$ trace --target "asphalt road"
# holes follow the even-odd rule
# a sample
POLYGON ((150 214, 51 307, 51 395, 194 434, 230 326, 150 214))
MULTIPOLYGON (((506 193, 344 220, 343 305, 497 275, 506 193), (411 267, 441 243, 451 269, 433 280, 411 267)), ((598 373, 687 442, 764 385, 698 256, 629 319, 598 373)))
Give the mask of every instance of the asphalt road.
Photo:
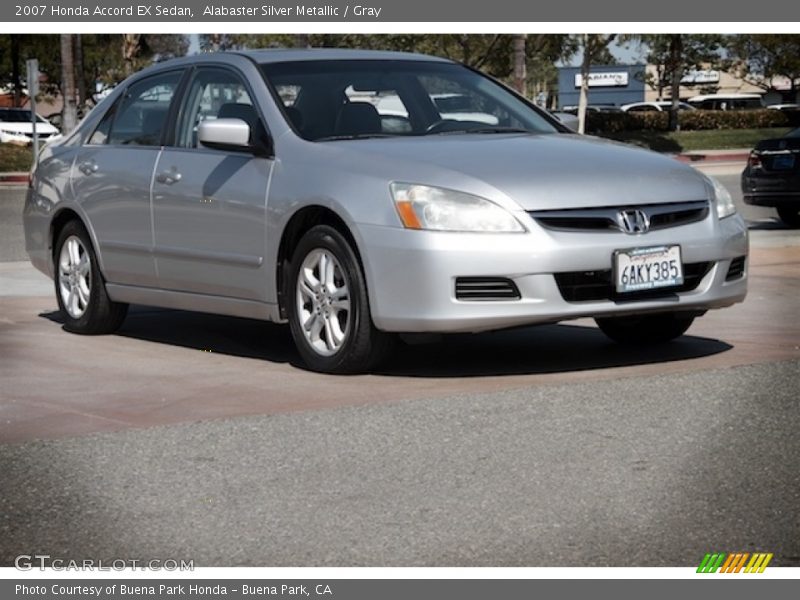
MULTIPOLYGON (((609 343, 589 321, 476 336, 459 336, 437 343, 403 347, 382 372, 356 377, 326 377, 301 369, 285 328, 246 320, 136 307, 118 335, 91 338, 69 335, 61 331, 50 282, 20 262, 0 264, 0 565, 9 565, 17 554, 43 553, 62 558, 193 558, 197 565, 320 566, 662 566, 696 565, 708 551, 762 551, 775 553, 774 565, 800 565, 800 407, 800 233, 782 228, 768 209, 742 209, 751 226, 750 295, 745 303, 706 315, 679 341, 652 350, 626 349, 609 343)), ((736 192, 737 166, 715 165, 716 174, 736 192)))
POLYGON ((692 566, 708 551, 767 551, 776 553, 775 565, 800 565, 800 496, 798 386, 800 362, 794 361, 662 376, 631 377, 345 408, 204 422, 2 447, 0 451, 0 564, 9 564, 18 553, 36 551, 56 557, 112 559, 185 558, 209 566, 692 566))

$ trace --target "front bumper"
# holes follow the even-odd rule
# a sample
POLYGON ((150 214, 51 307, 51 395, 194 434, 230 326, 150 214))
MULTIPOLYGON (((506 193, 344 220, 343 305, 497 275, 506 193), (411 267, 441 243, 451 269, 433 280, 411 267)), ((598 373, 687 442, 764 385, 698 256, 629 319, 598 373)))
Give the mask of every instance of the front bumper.
POLYGON ((359 227, 373 320, 378 329, 397 332, 474 332, 587 317, 678 311, 698 312, 728 306, 744 299, 747 287, 747 272, 730 282, 725 280, 732 260, 748 254, 748 233, 743 219, 737 215, 718 221, 712 214, 701 222, 637 235, 609 232, 571 232, 547 230, 528 220, 529 232, 524 234, 475 234, 417 231, 368 225, 359 227), (680 244, 683 264, 711 262, 711 267, 693 290, 634 301, 600 300, 569 302, 564 299, 553 274, 560 273, 611 269, 612 255, 617 249, 680 244), (521 296, 518 300, 467 301, 456 299, 455 280, 460 277, 505 277, 515 282, 521 296))

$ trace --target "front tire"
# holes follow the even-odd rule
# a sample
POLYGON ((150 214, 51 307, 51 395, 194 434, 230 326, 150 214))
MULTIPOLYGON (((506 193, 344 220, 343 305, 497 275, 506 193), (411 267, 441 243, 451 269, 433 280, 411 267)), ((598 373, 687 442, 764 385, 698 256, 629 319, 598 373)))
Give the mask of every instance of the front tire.
POLYGON ((357 256, 346 238, 338 230, 326 225, 318 225, 309 230, 301 239, 296 248, 291 263, 286 292, 287 310, 291 332, 301 357, 312 370, 329 373, 352 373, 365 371, 379 363, 391 350, 394 336, 378 331, 372 324, 366 285, 357 256))
POLYGON ((600 329, 611 339, 622 344, 630 344, 643 345, 664 343, 679 337, 685 333, 693 323, 695 317, 682 315, 674 313, 604 318, 596 318, 595 320, 600 329))
POLYGON ((71 332, 90 335, 106 334, 116 331, 124 320, 127 313, 128 305, 114 302, 109 298, 105 288, 105 282, 99 268, 97 257, 86 229, 77 221, 70 221, 61 230, 56 241, 54 255, 56 298, 64 319, 64 328, 71 332))
POLYGON ((795 228, 800 228, 800 207, 796 206, 785 206, 783 207, 778 207, 777 211, 780 218, 788 227, 795 228))

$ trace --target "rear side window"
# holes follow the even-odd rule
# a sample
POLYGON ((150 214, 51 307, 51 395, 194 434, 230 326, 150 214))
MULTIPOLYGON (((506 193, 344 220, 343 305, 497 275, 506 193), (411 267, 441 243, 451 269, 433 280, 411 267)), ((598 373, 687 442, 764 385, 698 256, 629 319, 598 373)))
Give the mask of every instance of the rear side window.
MULTIPOLYGON (((105 142, 114 145, 157 146, 161 144, 162 133, 165 128, 168 111, 181 77, 181 72, 173 71, 144 79, 135 83, 128 89, 116 108, 105 142)), ((102 121, 92 138, 92 143, 102 143, 94 141, 96 135, 102 134, 101 128, 103 124, 102 121)))

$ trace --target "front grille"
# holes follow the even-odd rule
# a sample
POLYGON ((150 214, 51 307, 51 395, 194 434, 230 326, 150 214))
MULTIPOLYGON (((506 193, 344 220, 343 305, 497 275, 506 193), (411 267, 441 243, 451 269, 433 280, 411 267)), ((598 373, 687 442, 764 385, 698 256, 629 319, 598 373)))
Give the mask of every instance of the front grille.
POLYGON ((732 260, 727 273, 726 277, 726 281, 731 281, 742 277, 744 274, 746 258, 745 256, 741 256, 732 260))
POLYGON ((514 282, 506 278, 484 277, 461 277, 456 279, 455 286, 456 299, 468 301, 518 300, 521 297, 518 289, 514 282))
POLYGON ((694 290, 713 265, 712 262, 683 264, 684 276, 684 283, 679 286, 621 294, 617 294, 615 286, 613 282, 611 270, 557 273, 554 276, 560 292, 564 300, 568 302, 578 302, 612 300, 638 300, 662 297, 694 290))
POLYGON ((528 211, 530 216, 545 228, 557 230, 572 231, 615 232, 624 231, 620 212, 637 209, 643 211, 649 221, 649 231, 684 225, 704 220, 709 212, 709 205, 706 200, 679 203, 632 206, 614 206, 608 207, 554 210, 528 211))

